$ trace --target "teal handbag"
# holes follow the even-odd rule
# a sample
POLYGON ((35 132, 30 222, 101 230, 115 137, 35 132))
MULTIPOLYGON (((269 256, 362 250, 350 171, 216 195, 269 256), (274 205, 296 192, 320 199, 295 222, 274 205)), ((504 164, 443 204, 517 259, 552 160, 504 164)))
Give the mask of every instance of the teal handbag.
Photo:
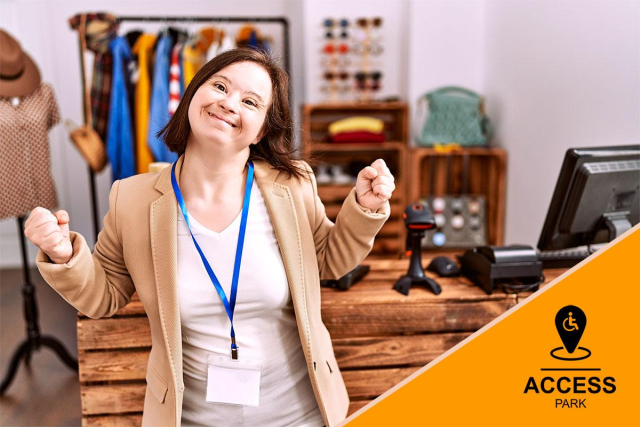
POLYGON ((451 86, 437 89, 422 96, 418 102, 427 102, 429 113, 419 134, 417 136, 417 144, 421 146, 431 146, 437 144, 457 143, 463 146, 483 146, 487 145, 491 135, 491 126, 489 120, 484 113, 483 97, 467 89, 451 86))

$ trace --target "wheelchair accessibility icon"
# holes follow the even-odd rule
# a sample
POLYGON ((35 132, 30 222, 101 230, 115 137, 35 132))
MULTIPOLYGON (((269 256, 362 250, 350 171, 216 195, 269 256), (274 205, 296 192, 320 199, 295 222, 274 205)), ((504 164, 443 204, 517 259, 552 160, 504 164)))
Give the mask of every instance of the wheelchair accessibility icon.
POLYGON ((563 322, 563 328, 567 331, 574 331, 579 329, 578 325, 575 323, 575 319, 572 316, 572 312, 568 312, 569 316, 563 322), (566 327, 567 323, 572 327, 570 328, 566 327))
POLYGON ((568 361, 576 361, 585 359, 591 356, 591 351, 584 347, 577 347, 585 330, 587 321, 585 313, 577 306, 570 305, 564 307, 557 312, 555 319, 556 328, 564 346, 555 348, 551 352, 551 356, 559 360, 568 361), (581 351, 576 353, 576 349, 581 351))

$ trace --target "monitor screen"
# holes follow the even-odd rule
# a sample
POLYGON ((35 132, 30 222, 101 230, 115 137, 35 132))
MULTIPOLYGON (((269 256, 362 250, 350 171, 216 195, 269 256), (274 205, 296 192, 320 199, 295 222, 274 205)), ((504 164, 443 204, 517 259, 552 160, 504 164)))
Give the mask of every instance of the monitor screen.
POLYGON ((565 249, 611 241, 640 221, 640 145, 576 148, 567 150, 538 245, 539 250, 565 249))

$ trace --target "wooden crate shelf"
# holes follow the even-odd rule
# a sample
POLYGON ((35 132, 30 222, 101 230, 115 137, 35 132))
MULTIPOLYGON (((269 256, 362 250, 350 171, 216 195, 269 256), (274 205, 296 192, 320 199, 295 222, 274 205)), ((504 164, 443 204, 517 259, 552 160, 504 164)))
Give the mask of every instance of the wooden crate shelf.
MULTIPOLYGON (((400 219, 405 206, 407 190, 406 156, 408 139, 408 113, 407 104, 400 102, 391 102, 387 103, 332 103, 304 105, 302 109, 302 146, 305 157, 315 163, 340 164, 346 167, 351 162, 360 162, 369 164, 378 158, 384 159, 395 178, 396 189, 391 200, 391 217, 376 238, 372 254, 383 256, 393 255, 398 256, 403 249, 404 241, 404 225, 400 219), (384 132, 387 140, 382 143, 355 143, 345 144, 328 142, 328 127, 334 121, 353 116, 365 116, 378 118, 384 122, 384 132)), ((334 222, 345 198, 354 185, 318 184, 319 196, 325 205, 327 216, 334 222)))
POLYGON ((498 148, 477 148, 473 147, 450 153, 441 152, 431 148, 412 148, 408 155, 407 167, 410 177, 410 183, 406 197, 409 203, 431 195, 437 196, 462 194, 464 188, 463 179, 463 155, 469 155, 467 194, 480 195, 485 197, 487 205, 487 243, 491 245, 504 245, 505 196, 506 190, 506 166, 507 156, 505 150, 498 148), (451 162, 447 173, 447 161, 451 162))

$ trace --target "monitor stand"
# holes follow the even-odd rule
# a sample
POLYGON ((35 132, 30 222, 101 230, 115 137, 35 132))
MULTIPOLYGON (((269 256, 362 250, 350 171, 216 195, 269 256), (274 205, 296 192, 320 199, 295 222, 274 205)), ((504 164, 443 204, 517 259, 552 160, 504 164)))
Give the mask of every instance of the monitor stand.
POLYGON ((628 218, 629 212, 618 212, 614 213, 607 213, 603 215, 602 220, 605 226, 609 232, 609 236, 608 241, 610 242, 614 240, 623 234, 627 231, 632 228, 632 225, 628 218))

